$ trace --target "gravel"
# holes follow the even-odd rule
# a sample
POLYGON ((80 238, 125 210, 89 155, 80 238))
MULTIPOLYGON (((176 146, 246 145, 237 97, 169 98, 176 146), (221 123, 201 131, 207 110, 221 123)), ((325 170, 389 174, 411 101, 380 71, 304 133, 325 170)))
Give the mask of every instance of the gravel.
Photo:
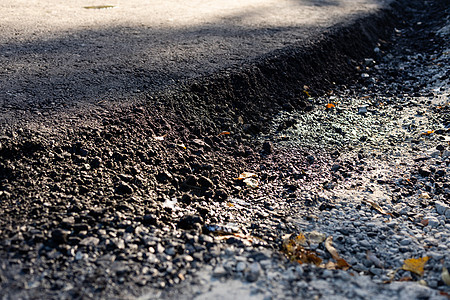
POLYGON ((366 56, 352 62, 356 80, 327 86, 325 93, 316 92, 313 85, 302 87, 298 96, 262 130, 257 128, 263 123, 247 124, 240 115, 224 115, 220 126, 210 128, 203 124, 180 124, 179 116, 173 116, 157 107, 135 107, 132 114, 104 118, 101 126, 93 128, 88 124, 77 133, 68 129, 67 138, 48 140, 24 130, 1 137, 0 284, 3 299, 53 298, 226 299, 423 299, 446 299, 450 291, 442 277, 445 266, 449 270, 450 227, 449 80, 445 65, 449 64, 448 12, 436 1, 405 7, 404 23, 398 25, 389 41, 381 40, 366 56), (403 267, 408 259, 426 259, 422 276, 403 267))

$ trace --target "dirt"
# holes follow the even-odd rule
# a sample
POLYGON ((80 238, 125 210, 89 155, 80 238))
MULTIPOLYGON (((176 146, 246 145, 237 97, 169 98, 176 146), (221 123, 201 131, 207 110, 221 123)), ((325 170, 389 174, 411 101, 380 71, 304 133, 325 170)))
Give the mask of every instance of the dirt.
MULTIPOLYGON (((225 213, 224 208, 235 198, 253 197, 252 209, 238 218, 251 223, 246 229, 259 240, 253 246, 279 250, 282 234, 288 232, 289 228, 266 226, 263 220, 270 217, 277 224, 287 223, 292 192, 298 189, 296 180, 301 178, 305 188, 314 190, 331 180, 329 151, 312 147, 277 150, 270 140, 256 139, 262 133, 268 135, 272 118, 282 111, 300 111, 307 114, 320 104, 312 100, 332 90, 335 86, 357 80, 361 75, 354 70, 381 40, 388 40, 393 28, 402 22, 398 16, 408 19, 406 3, 396 3, 391 11, 386 10, 369 18, 356 19, 353 24, 334 27, 306 45, 291 45, 248 62, 240 68, 225 69, 203 78, 190 79, 160 92, 140 93, 134 105, 115 108, 96 106, 88 113, 68 114, 53 124, 31 122, 31 126, 5 126, 0 141, 0 267, 0 284, 9 297, 40 298, 116 298, 141 295, 147 290, 157 288, 161 289, 175 285, 197 270, 191 261, 176 261, 191 243, 201 255, 199 267, 215 257, 207 253, 216 246, 209 238, 215 231, 208 226, 227 223, 235 218, 225 213), (258 171, 259 179, 269 183, 258 189, 253 189, 237 177, 244 171, 258 171), (266 202, 264 196, 282 194, 283 201, 266 202), (171 256, 153 260, 154 253, 171 256)), ((311 198, 303 203, 305 208, 322 204, 311 198)), ((38 120, 54 116, 52 112, 28 118, 38 120)), ((421 5, 418 1, 409 5, 421 5)))

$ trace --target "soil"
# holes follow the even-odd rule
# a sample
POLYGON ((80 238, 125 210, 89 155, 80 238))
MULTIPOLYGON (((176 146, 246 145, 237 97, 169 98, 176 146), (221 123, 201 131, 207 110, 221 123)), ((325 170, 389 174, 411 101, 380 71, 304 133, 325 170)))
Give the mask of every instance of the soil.
MULTIPOLYGON (((146 102, 138 101, 136 105, 119 108, 113 113, 107 108, 97 108, 87 116, 79 115, 64 119, 51 126, 4 127, 0 142, 0 285, 5 298, 130 298, 157 291, 168 297, 175 297, 181 282, 188 283, 206 265, 218 265, 221 252, 228 244, 254 254, 256 250, 274 252, 280 262, 289 261, 281 252, 284 236, 298 230, 293 219, 301 209, 304 219, 314 219, 317 211, 325 211, 335 206, 323 197, 315 197, 329 187, 344 181, 351 165, 339 171, 334 158, 350 141, 343 141, 343 145, 311 142, 294 146, 279 144, 288 135, 293 141, 296 133, 285 133, 302 116, 311 116, 328 102, 329 91, 343 92, 343 84, 370 88, 370 81, 362 79, 365 58, 372 57, 375 46, 384 51, 391 46, 392 30, 417 24, 419 17, 424 27, 419 35, 409 35, 405 47, 428 54, 443 48, 443 42, 438 39, 431 43, 424 42, 445 19, 447 6, 444 1, 426 2, 393 2, 392 9, 332 29, 306 46, 294 45, 268 54, 238 68, 223 70, 212 75, 185 81, 175 87, 146 95, 146 102), (258 178, 238 179, 243 172, 256 173, 258 178)), ((448 105, 435 112, 448 127, 448 105)), ((258 270, 245 277, 250 283, 258 270)), ((362 137, 356 136, 352 143, 358 143, 362 137)), ((444 186, 441 194, 449 199, 444 186)))

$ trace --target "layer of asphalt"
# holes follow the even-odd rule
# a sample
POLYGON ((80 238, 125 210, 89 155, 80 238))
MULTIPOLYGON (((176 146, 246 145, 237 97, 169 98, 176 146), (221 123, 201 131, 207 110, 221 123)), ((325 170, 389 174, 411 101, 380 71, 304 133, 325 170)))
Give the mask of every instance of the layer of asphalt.
MULTIPOLYGON (((326 60, 328 57, 312 56, 298 61, 299 53, 314 54, 314 45, 319 44, 334 32, 349 30, 371 35, 372 22, 366 22, 368 18, 377 16, 389 9, 392 1, 380 0, 301 0, 191 1, 187 4, 178 0, 158 2, 139 0, 126 1, 114 0, 107 3, 114 7, 101 9, 85 8, 106 3, 98 1, 38 1, 3 1, 0 5, 0 127, 3 134, 18 127, 32 127, 39 131, 46 131, 40 126, 44 124, 52 130, 57 119, 61 121, 85 116, 86 112, 107 109, 108 113, 120 105, 145 101, 158 92, 172 90, 187 82, 228 70, 256 73, 255 67, 268 67, 263 77, 271 76, 276 72, 291 75, 306 74, 318 64, 314 60, 326 60)), ((350 46, 335 52, 355 51, 359 48, 355 39, 350 46)), ((243 88, 237 85, 224 88, 238 90, 243 88)), ((228 77, 222 73, 219 79, 228 77)), ((331 60, 336 58, 327 53, 331 60)))

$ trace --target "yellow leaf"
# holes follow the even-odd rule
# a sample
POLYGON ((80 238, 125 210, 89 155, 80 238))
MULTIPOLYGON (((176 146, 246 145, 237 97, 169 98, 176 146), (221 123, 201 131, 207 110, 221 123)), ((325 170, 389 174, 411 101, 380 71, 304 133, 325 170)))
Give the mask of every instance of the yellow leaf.
POLYGON ((415 259, 417 258, 406 259, 403 264, 402 269, 408 271, 415 273, 421 276, 423 276, 424 272, 424 267, 426 263, 429 259, 429 257, 425 257, 415 259))
POLYGON ((306 97, 311 97, 308 91, 304 90, 303 92, 308 96, 306 97))
POLYGON ((430 131, 423 132, 422 135, 430 135, 434 133, 434 130, 428 130, 430 131))
POLYGON ((219 132, 218 136, 225 135, 230 135, 230 132, 226 131, 224 131, 220 133, 219 132))
POLYGON ((326 106, 327 109, 335 108, 335 104, 331 103, 328 103, 326 106))

